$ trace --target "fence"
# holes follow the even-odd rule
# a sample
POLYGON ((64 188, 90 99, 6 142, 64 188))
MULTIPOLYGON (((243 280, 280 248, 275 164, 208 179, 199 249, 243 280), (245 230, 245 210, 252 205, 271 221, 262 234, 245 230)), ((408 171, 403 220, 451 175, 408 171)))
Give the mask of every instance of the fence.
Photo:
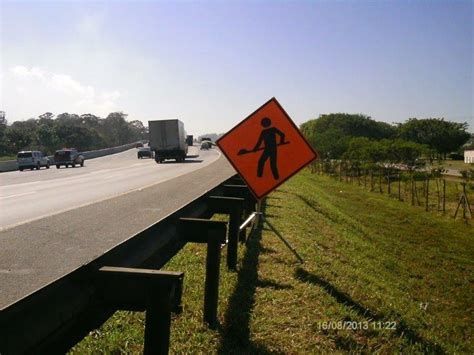
POLYGON ((464 221, 472 217, 472 208, 469 201, 474 189, 474 183, 457 179, 448 179, 438 171, 433 172, 423 171, 407 171, 390 167, 365 168, 345 162, 337 161, 316 161, 310 168, 312 173, 329 175, 338 180, 357 185, 373 192, 384 193, 403 202, 407 202, 411 205, 423 207, 427 211, 434 211, 444 214, 451 215, 455 218, 462 215, 464 221))

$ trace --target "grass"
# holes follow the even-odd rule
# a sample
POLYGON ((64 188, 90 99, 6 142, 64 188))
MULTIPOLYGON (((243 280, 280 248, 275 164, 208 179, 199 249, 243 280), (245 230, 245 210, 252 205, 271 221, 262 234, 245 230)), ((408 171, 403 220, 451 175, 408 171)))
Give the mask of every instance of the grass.
POLYGON ((17 155, 15 154, 13 155, 6 155, 0 156, 0 162, 12 160, 16 160, 17 159, 17 155))
MULTIPOLYGON (((202 313, 205 249, 203 245, 187 245, 167 266, 168 270, 185 271, 184 312, 172 320, 171 353, 300 353, 333 352, 473 353, 472 325, 474 318, 472 296, 474 289, 474 229, 471 222, 467 223, 431 213, 381 194, 366 191, 360 187, 304 171, 283 185, 267 199, 264 207, 267 218, 295 248, 306 262, 300 265, 280 240, 266 227, 251 238, 246 248, 239 248, 239 269, 238 273, 226 271, 223 258, 220 281, 219 328, 213 332, 202 325, 202 313), (351 323, 357 329, 346 329, 351 323)), ((96 353, 134 353, 142 350, 143 334, 143 313, 118 312, 100 329, 93 332, 72 350, 73 354, 96 353)))

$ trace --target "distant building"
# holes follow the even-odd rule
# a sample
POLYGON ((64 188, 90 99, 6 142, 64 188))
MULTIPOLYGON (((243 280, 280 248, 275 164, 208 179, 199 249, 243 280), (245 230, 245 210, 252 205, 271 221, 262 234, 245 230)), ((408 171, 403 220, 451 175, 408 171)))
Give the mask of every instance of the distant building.
POLYGON ((464 162, 467 163, 474 163, 474 150, 465 150, 464 153, 464 162))

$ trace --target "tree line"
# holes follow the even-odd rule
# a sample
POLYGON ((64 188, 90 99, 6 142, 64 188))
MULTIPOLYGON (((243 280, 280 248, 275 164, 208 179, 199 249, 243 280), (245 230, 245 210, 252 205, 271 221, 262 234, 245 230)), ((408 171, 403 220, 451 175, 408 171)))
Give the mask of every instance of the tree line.
POLYGON ((354 161, 375 162, 402 163, 412 166, 421 155, 429 159, 445 159, 449 153, 459 152, 461 148, 469 139, 472 135, 467 131, 468 123, 459 123, 447 121, 442 118, 433 118, 423 119, 411 118, 403 123, 393 125, 383 122, 378 122, 363 114, 357 114, 336 113, 322 115, 318 118, 306 122, 301 125, 301 130, 312 146, 319 152, 322 159, 345 159, 354 161))
POLYGON ((147 139, 147 129, 140 120, 126 121, 127 114, 120 112, 112 112, 105 118, 101 118, 92 114, 82 114, 82 115, 63 113, 56 116, 49 111, 36 118, 32 118, 24 121, 17 121, 9 125, 4 117, 0 117, 0 155, 10 155, 22 150, 39 150, 51 155, 55 150, 65 147, 74 147, 81 151, 93 150, 122 145, 140 140, 147 139))

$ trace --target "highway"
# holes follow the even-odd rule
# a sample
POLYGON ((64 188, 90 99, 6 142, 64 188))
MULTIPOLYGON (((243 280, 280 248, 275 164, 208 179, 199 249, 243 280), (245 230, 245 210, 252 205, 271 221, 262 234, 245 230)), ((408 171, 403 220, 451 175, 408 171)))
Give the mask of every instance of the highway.
POLYGON ((1 213, 0 248, 0 310, 8 305, 98 257, 117 245, 200 196, 235 173, 229 163, 217 150, 201 151, 193 146, 188 153, 195 156, 184 163, 173 163, 156 164, 152 159, 137 160, 135 149, 109 156, 87 160, 84 167, 26 171, 0 174, 0 209, 1 213))
POLYGON ((57 213, 62 212, 135 190, 173 178, 207 166, 213 162, 220 156, 217 150, 201 151, 196 147, 190 147, 189 154, 194 157, 181 164, 177 164, 173 161, 168 161, 162 164, 156 164, 153 159, 137 159, 136 150, 132 149, 124 152, 104 157, 88 160, 84 167, 55 169, 54 165, 49 169, 17 171, 0 174, 0 230, 57 213))

